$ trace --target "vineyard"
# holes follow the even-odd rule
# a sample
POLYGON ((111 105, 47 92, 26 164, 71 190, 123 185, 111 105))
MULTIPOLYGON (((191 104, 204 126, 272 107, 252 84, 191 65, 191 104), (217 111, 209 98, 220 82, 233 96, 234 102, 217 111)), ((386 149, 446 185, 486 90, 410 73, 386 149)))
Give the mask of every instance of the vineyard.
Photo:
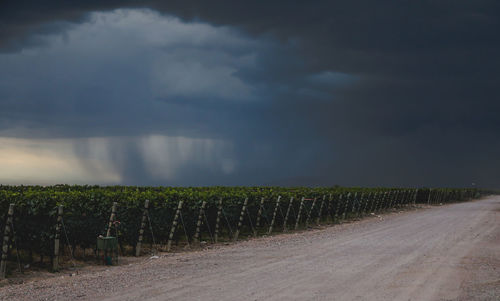
POLYGON ((4 236, 2 242, 2 264, 9 263, 9 269, 21 269, 27 263, 54 268, 53 262, 66 258, 95 256, 97 236, 117 236, 121 255, 139 255, 152 250, 172 251, 189 246, 231 241, 244 238, 296 230, 302 230, 318 224, 337 223, 391 210, 423 204, 439 204, 466 201, 478 196, 479 192, 473 189, 427 189, 371 188, 346 188, 342 187, 322 188, 237 187, 184 188, 113 186, 107 187, 58 185, 49 187, 35 186, 0 186, 0 226, 4 236))

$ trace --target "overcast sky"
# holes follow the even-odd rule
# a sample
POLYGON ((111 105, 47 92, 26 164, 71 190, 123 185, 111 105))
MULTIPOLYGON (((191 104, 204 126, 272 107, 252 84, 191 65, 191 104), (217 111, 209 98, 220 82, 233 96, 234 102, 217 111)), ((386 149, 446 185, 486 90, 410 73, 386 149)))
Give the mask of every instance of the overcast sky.
POLYGON ((110 184, 199 186, 204 185, 282 185, 419 186, 500 187, 500 1, 247 1, 121 1, 17 1, 0 2, 0 184, 110 184))

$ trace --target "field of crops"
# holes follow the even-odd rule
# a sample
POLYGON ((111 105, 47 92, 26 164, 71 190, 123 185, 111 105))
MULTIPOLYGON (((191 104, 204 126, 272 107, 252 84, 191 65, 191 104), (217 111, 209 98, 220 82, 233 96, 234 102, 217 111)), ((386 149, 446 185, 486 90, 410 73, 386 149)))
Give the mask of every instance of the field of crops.
POLYGON ((320 188, 238 187, 179 188, 159 187, 110 186, 106 187, 57 185, 48 187, 36 186, 0 186, 0 212, 1 232, 7 227, 11 234, 2 240, 2 249, 7 251, 7 259, 11 262, 31 263, 36 262, 47 265, 54 259, 54 241, 56 237, 60 239, 61 251, 67 257, 70 252, 76 257, 92 254, 96 247, 96 240, 99 235, 105 235, 109 228, 112 236, 118 237, 121 255, 135 255, 140 235, 142 239, 143 252, 153 247, 166 251, 172 244, 172 250, 200 242, 211 243, 298 229, 305 229, 318 223, 333 223, 416 204, 436 204, 469 200, 477 195, 477 190, 468 189, 349 188, 340 187, 320 188), (14 204, 14 213, 11 224, 6 221, 9 205, 14 204), (113 222, 109 223, 112 207, 115 202, 116 212, 113 222), (62 220, 58 220, 58 209, 62 205, 62 220))

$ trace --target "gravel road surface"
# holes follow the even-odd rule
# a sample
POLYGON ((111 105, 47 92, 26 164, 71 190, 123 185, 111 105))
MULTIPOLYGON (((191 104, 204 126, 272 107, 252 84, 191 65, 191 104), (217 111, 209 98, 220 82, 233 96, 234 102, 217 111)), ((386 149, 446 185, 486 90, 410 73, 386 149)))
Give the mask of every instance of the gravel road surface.
POLYGON ((199 251, 165 255, 155 259, 147 257, 134 264, 94 270, 71 277, 66 274, 17 285, 8 285, 0 288, 0 300, 7 300, 239 300, 426 300, 500 300, 500 197, 489 197, 482 200, 404 212, 394 213, 368 218, 361 221, 308 231, 255 239, 199 251))

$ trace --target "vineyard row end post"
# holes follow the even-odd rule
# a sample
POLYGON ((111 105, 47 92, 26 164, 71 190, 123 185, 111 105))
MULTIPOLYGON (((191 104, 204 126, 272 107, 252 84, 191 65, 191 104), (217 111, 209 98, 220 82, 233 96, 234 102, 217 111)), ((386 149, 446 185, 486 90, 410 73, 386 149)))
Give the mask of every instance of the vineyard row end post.
POLYGON ((148 213, 149 205, 149 200, 146 199, 145 201, 143 213, 140 226, 139 235, 136 247, 136 256, 140 256, 142 243, 143 238, 144 234, 144 230, 146 225, 148 213))
POLYGON ((7 261, 7 257, 9 244, 10 240, 11 226, 13 218, 14 210, 14 204, 10 204, 9 207, 4 231, 3 240, 2 250, 0 264, 0 279, 5 279, 7 261))
POLYGON ((53 266, 52 268, 54 272, 59 270, 59 258, 60 238, 61 226, 62 222, 63 212, 63 206, 59 204, 58 209, 58 213, 57 217, 55 233, 54 246, 54 253, 53 266))
POLYGON ((107 230, 106 237, 110 237, 111 233, 111 228, 112 230, 113 223, 115 219, 117 207, 117 202, 113 202, 111 214, 109 219, 108 228, 107 230))

